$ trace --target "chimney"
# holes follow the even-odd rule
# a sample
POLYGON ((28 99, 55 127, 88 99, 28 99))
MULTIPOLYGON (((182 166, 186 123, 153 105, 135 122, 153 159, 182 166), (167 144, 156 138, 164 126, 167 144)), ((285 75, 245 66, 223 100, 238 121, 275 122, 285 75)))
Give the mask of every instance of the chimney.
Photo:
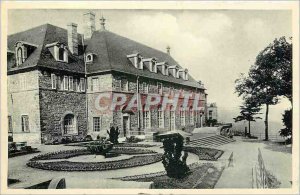
POLYGON ((170 46, 168 46, 166 47, 167 53, 168 54, 170 55, 170 48, 171 50, 170 46))
POLYGON ((72 54, 77 55, 78 55, 78 39, 77 28, 77 24, 73 23, 71 23, 67 25, 68 35, 68 44, 69 50, 70 50, 72 54))
POLYGON ((100 30, 105 30, 105 21, 106 19, 102 16, 100 19, 100 30))
POLYGON ((95 30, 95 13, 91 11, 90 11, 84 14, 84 38, 86 39, 90 39, 92 35, 95 30))

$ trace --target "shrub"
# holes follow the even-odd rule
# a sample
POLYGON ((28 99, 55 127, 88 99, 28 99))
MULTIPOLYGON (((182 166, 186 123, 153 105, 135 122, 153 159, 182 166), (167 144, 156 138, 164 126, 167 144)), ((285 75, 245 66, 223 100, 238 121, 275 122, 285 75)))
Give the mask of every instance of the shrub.
POLYGON ((13 136, 9 135, 11 136, 8 136, 8 142, 13 142, 13 136))
POLYGON ((143 140, 139 138, 134 136, 129 136, 131 137, 126 137, 126 142, 129 143, 137 143, 143 141, 143 140))
POLYGON ((109 142, 106 142, 97 141, 93 142, 89 143, 89 144, 87 148, 87 150, 91 152, 93 154, 100 154, 104 155, 108 152, 113 148, 113 144, 109 142))
POLYGON ((93 140, 91 136, 92 135, 87 135, 84 139, 84 141, 92 141, 93 140))
POLYGON ((107 132, 109 136, 109 142, 110 140, 113 144, 117 144, 118 142, 118 137, 120 133, 119 129, 118 128, 117 126, 115 130, 114 126, 113 125, 110 129, 110 131, 107 131, 107 132))
POLYGON ((162 156, 163 160, 162 162, 164 166, 167 173, 167 176, 174 178, 183 178, 187 176, 190 171, 186 163, 186 160, 188 156, 188 152, 184 152, 184 155, 182 156, 183 144, 183 138, 180 134, 178 136, 170 138, 166 138, 163 142, 164 151, 163 158, 162 156), (181 159, 181 155, 183 159, 181 159))
POLYGON ((283 116, 282 120, 284 124, 285 127, 284 128, 280 130, 280 135, 287 138, 287 143, 292 143, 292 109, 288 110, 285 110, 284 114, 281 116, 283 116))

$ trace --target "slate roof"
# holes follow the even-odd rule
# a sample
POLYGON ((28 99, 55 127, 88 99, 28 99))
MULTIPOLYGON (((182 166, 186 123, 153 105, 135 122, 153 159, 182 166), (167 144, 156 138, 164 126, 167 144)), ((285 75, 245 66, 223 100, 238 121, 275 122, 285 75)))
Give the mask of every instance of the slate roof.
MULTIPOLYGON (((142 70, 136 69, 127 57, 127 55, 138 52, 145 58, 156 58, 158 62, 166 62, 170 65, 176 65, 180 68, 182 68, 169 54, 149 47, 137 42, 121 36, 106 30, 101 30, 99 31, 95 31, 90 39, 85 41, 85 46, 87 43, 86 53, 94 53, 95 57, 93 62, 87 64, 86 73, 89 74, 107 71, 117 71, 149 78, 156 78, 154 79, 200 88, 204 88, 198 82, 189 75, 189 79, 187 81, 180 78, 175 78, 171 75, 167 76, 161 74, 160 72, 156 73, 150 72, 146 67, 142 70)), ((8 36, 8 50, 15 51, 15 43, 18 41, 22 41, 37 45, 37 47, 31 55, 22 64, 17 67, 13 67, 15 63, 14 60, 8 60, 8 72, 20 69, 37 66, 41 67, 45 67, 53 69, 69 71, 79 73, 84 73, 85 71, 83 55, 77 56, 70 55, 69 63, 60 62, 56 61, 46 46, 47 45, 57 42, 63 43, 67 46, 67 30, 50 24, 45 24, 34 28, 8 36)), ((78 43, 82 44, 82 35, 78 33, 78 43)))
MULTIPOLYGON (((37 45, 37 47, 32 54, 28 56, 24 63, 23 63, 17 67, 15 65, 15 61, 13 60, 8 61, 8 72, 31 67, 36 67, 36 66, 68 71, 80 73, 84 73, 85 70, 84 65, 83 56, 73 56, 71 53, 69 54, 70 58, 69 63, 59 62, 54 59, 46 45, 56 42, 62 43, 67 45, 67 30, 50 24, 45 24, 40 26, 8 36, 8 49, 14 51, 15 43, 18 41, 22 41, 30 43, 37 45)), ((78 34, 78 43, 81 43, 81 34, 78 34)))
POLYGON ((86 53, 92 53, 97 54, 92 64, 87 64, 86 70, 88 74, 105 71, 112 70, 126 73, 134 75, 138 75, 144 77, 153 78, 164 81, 186 85, 199 88, 204 88, 196 80, 189 75, 189 80, 184 80, 181 78, 174 78, 171 74, 168 76, 163 75, 159 70, 158 73, 151 72, 146 67, 142 70, 135 68, 131 61, 126 56, 132 54, 139 52, 143 58, 156 58, 159 63, 164 61, 168 63, 168 65, 176 65, 180 68, 182 68, 170 55, 166 53, 152 48, 145 45, 121 36, 111 32, 107 30, 101 30, 99 31, 95 31, 92 36, 88 46, 87 45, 86 53))

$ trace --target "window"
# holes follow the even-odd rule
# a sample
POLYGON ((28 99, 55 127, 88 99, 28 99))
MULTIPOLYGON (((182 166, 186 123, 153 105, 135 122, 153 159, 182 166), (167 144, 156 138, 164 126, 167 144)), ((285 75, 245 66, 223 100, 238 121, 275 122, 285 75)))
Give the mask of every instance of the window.
POLYGON ((76 78, 75 81, 75 90, 78 92, 80 92, 80 82, 79 78, 76 78))
POLYGON ((85 91, 85 79, 84 78, 80 78, 80 91, 83 92, 85 91))
POLYGON ((60 61, 64 61, 64 52, 65 52, 64 48, 59 48, 58 51, 58 55, 59 53, 58 58, 60 61))
POLYGON ((51 74, 51 77, 52 89, 56 89, 57 88, 56 75, 55 74, 51 74))
POLYGON ((93 54, 88 54, 86 57, 86 62, 92 62, 93 60, 93 54))
POLYGON ((163 90, 162 83, 158 82, 157 85, 159 95, 160 94, 162 94, 163 90))
POLYGON ((21 47, 20 46, 17 50, 17 57, 16 61, 17 65, 19 65, 23 63, 23 52, 21 47))
POLYGON ((209 118, 211 121, 212 117, 212 110, 210 110, 209 113, 209 118))
POLYGON ((146 129, 151 128, 150 115, 150 111, 149 110, 145 110, 143 113, 143 120, 144 124, 143 122, 144 129, 146 129))
POLYGON ((61 75, 59 80, 60 82, 60 90, 64 90, 64 77, 62 76, 61 75))
POLYGON ((64 129, 64 134, 75 134, 76 132, 75 123, 75 119, 73 114, 67 114, 64 119, 64 125, 63 123, 64 127, 63 125, 64 129))
POLYGON ((99 91, 99 79, 97 78, 92 78, 91 89, 91 91, 99 91))
POLYGON ((148 93, 148 84, 145 82, 143 82, 142 87, 142 92, 144 93, 148 93))
POLYGON ((64 76, 63 82, 64 82, 63 86, 64 84, 64 90, 68 90, 68 76, 64 76))
POLYGON ((164 66, 165 71, 165 75, 168 76, 169 74, 169 68, 166 66, 164 66))
POLYGON ((69 79, 69 90, 72 91, 74 90, 74 87, 73 76, 70 76, 69 79))
POLYGON ((175 95, 174 94, 174 88, 172 87, 171 86, 170 91, 171 96, 175 95))
POLYGON ((182 106, 181 105, 180 112, 180 122, 181 126, 185 126, 185 112, 182 106))
POLYGON ((11 133, 13 132, 12 119, 12 117, 10 116, 8 116, 8 132, 11 133))
POLYGON ((121 79, 121 90, 124 91, 128 91, 128 83, 127 79, 121 79))
POLYGON ((143 70, 141 69, 143 69, 143 57, 139 56, 138 57, 138 63, 139 69, 143 70))
POLYGON ((155 61, 153 60, 151 61, 152 65, 152 72, 158 73, 157 72, 157 66, 155 61))
POLYGON ((194 123, 194 112, 192 108, 190 108, 189 115, 190 119, 189 117, 190 120, 190 124, 193 125, 194 123))
POLYGON ((158 127, 160 128, 164 128, 164 111, 163 113, 162 109, 160 105, 158 108, 158 127))
POLYGON ((99 132, 100 130, 100 117, 93 117, 93 131, 95 132, 99 132))
POLYGON ((30 131, 29 128, 29 119, 28 115, 22 115, 21 118, 22 132, 29 132, 30 131))

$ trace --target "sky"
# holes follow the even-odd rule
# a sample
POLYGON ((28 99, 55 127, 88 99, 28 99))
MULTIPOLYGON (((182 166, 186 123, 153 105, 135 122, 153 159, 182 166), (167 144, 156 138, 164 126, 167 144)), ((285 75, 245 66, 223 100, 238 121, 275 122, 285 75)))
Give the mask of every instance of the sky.
MULTIPOLYGON (((100 23, 99 18, 103 15, 106 19, 106 29, 115 33, 126 37, 162 51, 166 51, 167 44, 171 47, 171 56, 182 66, 188 69, 191 76, 197 80, 201 80, 204 84, 208 94, 208 102, 216 102, 218 107, 218 112, 219 120, 225 122, 229 122, 238 115, 240 106, 243 101, 234 92, 235 81, 241 73, 247 73, 251 65, 253 64, 258 53, 262 50, 276 38, 283 36, 290 37, 292 34, 292 16, 290 11, 280 10, 93 10, 96 14, 96 29, 100 29, 100 23)), ((65 28, 69 22, 73 22, 78 24, 78 32, 83 34, 83 15, 87 10, 52 10, 10 10, 8 14, 8 34, 12 34, 18 32, 43 24, 48 23, 65 28)), ((287 99, 282 99, 280 104, 270 107, 270 121, 274 121, 281 122, 282 114, 284 110, 290 107, 290 103, 287 99)))

